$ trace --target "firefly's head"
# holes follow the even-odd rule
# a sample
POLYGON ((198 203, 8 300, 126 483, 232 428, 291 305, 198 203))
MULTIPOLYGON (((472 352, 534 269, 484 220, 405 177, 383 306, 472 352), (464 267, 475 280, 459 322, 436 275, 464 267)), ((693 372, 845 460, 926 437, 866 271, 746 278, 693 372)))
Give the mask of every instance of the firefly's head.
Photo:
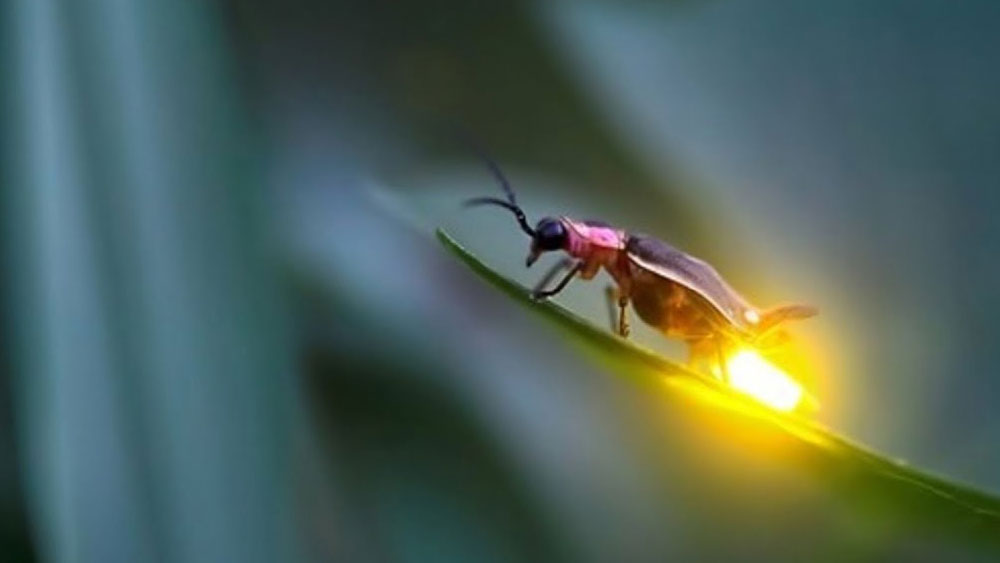
POLYGON ((562 219, 550 217, 545 217, 539 221, 534 229, 530 250, 526 262, 526 266, 530 267, 538 258, 543 252, 559 250, 565 249, 568 236, 567 227, 562 219))
POLYGON ((531 237, 531 244, 529 254, 526 260, 526 264, 529 268, 543 252, 564 249, 567 243, 568 235, 567 227, 562 219, 550 217, 542 218, 533 229, 528 222, 523 210, 518 206, 515 195, 507 180, 494 162, 488 158, 484 156, 486 162, 494 176, 500 184, 506 196, 506 200, 492 197, 482 197, 470 199, 465 202, 465 206, 493 205, 507 209, 513 213, 523 231, 531 237))

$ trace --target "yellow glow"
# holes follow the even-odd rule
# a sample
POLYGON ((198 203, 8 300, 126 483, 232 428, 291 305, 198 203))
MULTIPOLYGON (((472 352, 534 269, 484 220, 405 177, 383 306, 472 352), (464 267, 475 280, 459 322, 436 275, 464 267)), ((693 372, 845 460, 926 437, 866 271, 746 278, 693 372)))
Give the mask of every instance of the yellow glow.
POLYGON ((730 385, 735 389, 775 409, 782 411, 792 411, 799 405, 804 395, 803 388, 792 378, 752 350, 742 350, 727 360, 727 365, 730 385))

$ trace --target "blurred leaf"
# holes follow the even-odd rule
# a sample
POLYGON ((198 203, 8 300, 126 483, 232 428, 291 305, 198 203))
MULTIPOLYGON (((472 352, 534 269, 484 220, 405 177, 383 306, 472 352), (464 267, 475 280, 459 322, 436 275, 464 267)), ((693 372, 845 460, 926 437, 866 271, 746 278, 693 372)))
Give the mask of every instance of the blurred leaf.
MULTIPOLYGON (((297 436, 294 369, 274 257, 261 157, 245 98, 234 77, 233 55, 212 4, 141 0, 122 2, 10 2, 8 34, 0 33, 11 48, 0 69, 8 92, 2 99, 3 126, 0 130, 0 212, 11 236, 3 241, 4 323, 13 338, 3 346, 10 359, 14 420, 30 533, 42 561, 295 561, 300 557, 294 512, 293 467, 297 436)), ((11 561, 17 554, 1 550, 0 560, 11 561)))
MULTIPOLYGON (((717 381, 697 373, 597 327, 550 301, 535 303, 527 289, 493 271, 444 232, 438 229, 438 238, 443 245, 476 273, 518 302, 561 327, 576 345, 616 374, 655 392, 661 392, 686 411, 684 419, 694 425, 718 426, 722 431, 706 434, 721 441, 741 439, 753 433, 753 443, 778 442, 794 451, 782 457, 781 462, 804 477, 833 492, 835 497, 846 500, 851 518, 875 522, 882 528, 913 531, 932 531, 947 538, 959 538, 1000 550, 1000 499, 987 493, 915 470, 902 463, 870 451, 801 416, 772 411, 736 394, 717 381)), ((771 450, 760 448, 756 456, 771 455, 771 450)), ((732 471, 738 473, 743 469, 734 463, 732 471)))

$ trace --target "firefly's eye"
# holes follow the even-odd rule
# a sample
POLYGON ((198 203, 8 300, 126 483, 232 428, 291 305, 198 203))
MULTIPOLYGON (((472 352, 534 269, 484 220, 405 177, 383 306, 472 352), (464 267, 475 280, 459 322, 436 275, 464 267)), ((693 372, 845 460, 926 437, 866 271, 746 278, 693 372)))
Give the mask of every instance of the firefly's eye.
POLYGON ((544 218, 538 224, 536 228, 536 243, 539 249, 549 251, 561 249, 564 245, 566 237, 566 230, 562 222, 556 219, 548 218, 544 218))

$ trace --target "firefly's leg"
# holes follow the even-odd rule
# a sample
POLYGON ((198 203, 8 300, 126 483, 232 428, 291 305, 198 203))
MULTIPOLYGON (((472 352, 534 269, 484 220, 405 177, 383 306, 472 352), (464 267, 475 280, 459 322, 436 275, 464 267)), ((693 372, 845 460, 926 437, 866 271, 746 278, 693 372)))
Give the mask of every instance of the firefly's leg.
POLYGON ((626 311, 628 304, 628 296, 620 295, 618 299, 618 307, 619 311, 618 324, 618 333, 624 338, 628 338, 630 331, 626 315, 626 311))
POLYGON ((697 365, 698 355, 695 349, 694 344, 689 342, 688 345, 688 354, 686 363, 686 367, 690 369, 695 369, 697 365))
POLYGON ((719 376, 724 382, 729 383, 729 374, 722 342, 719 338, 714 338, 717 359, 719 366, 719 376))
POLYGON ((611 330, 623 337, 627 338, 629 334, 629 327, 626 315, 626 310, 628 303, 628 298, 620 294, 620 290, 609 284, 606 289, 606 295, 611 326, 611 330))
POLYGON ((687 340, 688 348, 687 368, 697 371, 700 371, 707 366, 708 372, 714 375, 711 365, 711 357, 714 353, 714 346, 706 339, 695 339, 687 340))
POLYGON ((541 279, 537 282, 532 291, 533 294, 541 292, 551 281, 555 276, 563 270, 570 267, 573 263, 573 260, 569 258, 564 258, 552 266, 541 279))
MULTIPOLYGON (((544 284, 540 283, 532 292, 531 297, 536 300, 541 300, 555 295, 562 291, 569 282, 579 273, 583 266, 582 262, 577 262, 572 268, 560 281, 552 290, 545 290, 541 289, 544 284)), ((556 269, 545 276, 542 281, 546 283, 560 270, 556 269)), ((561 269, 565 267, 561 264, 557 264, 561 269)))

